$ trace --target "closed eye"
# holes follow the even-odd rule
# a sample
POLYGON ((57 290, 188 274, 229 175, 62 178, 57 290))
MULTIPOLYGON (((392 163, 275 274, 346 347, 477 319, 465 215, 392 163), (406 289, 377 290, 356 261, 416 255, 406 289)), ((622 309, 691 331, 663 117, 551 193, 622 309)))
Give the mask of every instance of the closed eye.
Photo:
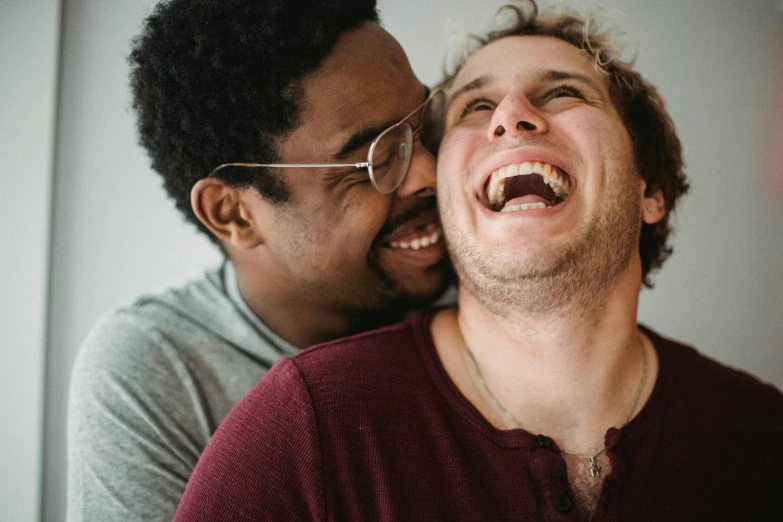
POLYGON ((549 92, 548 98, 552 99, 553 98, 574 97, 584 99, 584 95, 579 90, 574 87, 567 85, 561 85, 549 92))
POLYGON ((330 186, 345 185, 349 186, 358 183, 370 183, 369 173, 367 167, 362 167, 358 168, 350 168, 350 169, 333 172, 323 177, 325 183, 330 186))
POLYGON ((474 112, 481 111, 493 111, 495 107, 493 103, 486 99, 481 98, 477 98, 467 103, 460 114, 460 118, 463 118, 469 114, 474 112))

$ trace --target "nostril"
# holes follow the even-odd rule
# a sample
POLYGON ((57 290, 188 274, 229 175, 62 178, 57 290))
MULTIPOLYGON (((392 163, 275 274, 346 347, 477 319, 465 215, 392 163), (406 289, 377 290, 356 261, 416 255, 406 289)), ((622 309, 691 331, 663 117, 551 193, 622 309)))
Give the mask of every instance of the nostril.
POLYGON ((520 130, 532 131, 536 130, 536 126, 533 124, 529 122, 525 121, 521 121, 517 123, 517 128, 520 130))
POLYGON ((495 129, 494 134, 494 135, 499 137, 504 135, 505 134, 505 130, 503 126, 501 125, 500 125, 495 129))

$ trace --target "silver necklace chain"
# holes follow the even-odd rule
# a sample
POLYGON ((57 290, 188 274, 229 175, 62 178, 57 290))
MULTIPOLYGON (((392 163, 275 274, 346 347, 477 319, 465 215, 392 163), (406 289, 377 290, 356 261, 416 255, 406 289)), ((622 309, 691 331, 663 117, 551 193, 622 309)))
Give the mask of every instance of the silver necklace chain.
MULTIPOLYGON (((462 340, 475 372, 482 386, 485 393, 499 411, 513 423, 517 428, 528 431, 520 421, 508 410, 503 405, 499 400, 492 392, 488 386, 484 378, 477 361, 464 336, 462 336, 462 340)), ((646 375, 647 365, 647 360, 643 342, 640 336, 640 343, 642 347, 642 371, 640 381, 635 392, 633 401, 630 410, 621 427, 626 425, 630 420, 638 404, 641 394, 646 375)), ((605 452, 605 447, 592 455, 569 452, 561 449, 564 454, 588 460, 590 467, 590 472, 592 477, 599 477, 601 473, 602 469, 596 462, 596 458, 605 452)))

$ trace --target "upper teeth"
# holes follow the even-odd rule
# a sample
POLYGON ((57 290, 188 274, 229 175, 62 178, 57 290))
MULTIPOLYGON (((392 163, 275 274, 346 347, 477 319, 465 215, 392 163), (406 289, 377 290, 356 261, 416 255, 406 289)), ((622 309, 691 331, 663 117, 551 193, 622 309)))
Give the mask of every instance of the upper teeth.
POLYGON ((557 168, 545 163, 535 162, 523 162, 525 163, 509 165, 501 168, 491 174, 488 189, 488 196, 490 204, 494 207, 501 207, 505 201, 504 193, 505 181, 508 177, 535 174, 541 175, 545 183, 549 185, 557 196, 564 197, 568 194, 570 187, 569 181, 562 176, 557 168))

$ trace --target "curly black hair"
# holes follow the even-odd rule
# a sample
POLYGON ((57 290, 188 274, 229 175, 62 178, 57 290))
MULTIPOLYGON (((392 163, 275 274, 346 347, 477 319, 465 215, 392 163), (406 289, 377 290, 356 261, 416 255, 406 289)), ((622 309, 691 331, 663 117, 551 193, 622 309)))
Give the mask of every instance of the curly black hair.
MULTIPOLYGON (((340 35, 366 21, 379 22, 375 0, 171 0, 161 2, 146 20, 141 34, 134 39, 129 57, 132 105, 136 112, 140 144, 148 151, 154 169, 163 177, 165 189, 186 218, 217 242, 195 215, 189 202, 192 186, 222 162, 278 162, 274 143, 298 126, 303 96, 301 82, 306 75, 315 71, 334 46, 340 35)), ((221 173, 221 178, 235 186, 253 186, 270 202, 283 202, 289 197, 285 184, 265 169, 233 168, 221 173)))

